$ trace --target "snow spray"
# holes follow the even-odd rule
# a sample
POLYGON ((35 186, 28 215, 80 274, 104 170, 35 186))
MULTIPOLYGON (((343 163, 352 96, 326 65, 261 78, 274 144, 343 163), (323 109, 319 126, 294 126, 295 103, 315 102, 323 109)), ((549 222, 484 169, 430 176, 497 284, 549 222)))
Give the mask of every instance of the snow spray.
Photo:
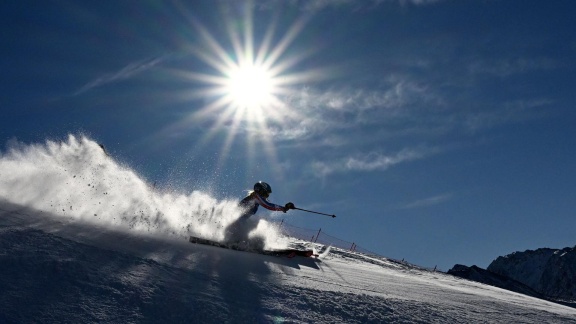
MULTIPOLYGON (((69 135, 67 141, 47 141, 43 144, 26 145, 22 144, 12 145, 5 154, 0 154, 0 197, 12 203, 33 208, 39 211, 65 219, 81 221, 111 227, 116 229, 181 238, 186 238, 191 235, 221 241, 225 238, 227 227, 239 217, 240 211, 237 207, 237 201, 227 200, 220 201, 201 191, 196 191, 186 194, 157 190, 127 166, 123 166, 107 155, 99 144, 84 136, 69 135)), ((276 240, 280 237, 278 228, 261 219, 250 235, 257 235, 263 238, 266 243, 276 240)))

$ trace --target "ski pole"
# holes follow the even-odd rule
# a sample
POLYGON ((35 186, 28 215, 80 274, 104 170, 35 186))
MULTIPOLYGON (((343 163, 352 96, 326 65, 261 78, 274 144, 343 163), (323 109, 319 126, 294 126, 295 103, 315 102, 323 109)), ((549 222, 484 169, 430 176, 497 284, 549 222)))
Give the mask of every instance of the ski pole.
POLYGON ((293 208, 294 209, 304 211, 306 212, 318 214, 328 216, 335 218, 336 216, 337 215, 323 213, 309 210, 304 209, 300 208, 295 208, 297 207, 293 208))

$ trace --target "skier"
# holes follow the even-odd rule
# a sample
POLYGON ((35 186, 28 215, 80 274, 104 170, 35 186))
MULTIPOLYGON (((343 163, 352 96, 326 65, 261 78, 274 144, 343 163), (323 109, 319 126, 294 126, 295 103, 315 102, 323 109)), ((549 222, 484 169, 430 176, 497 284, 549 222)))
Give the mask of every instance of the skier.
MULTIPOLYGON (((250 219, 251 216, 255 214, 260 206, 273 211, 280 211, 285 212, 296 207, 290 202, 283 206, 278 205, 270 202, 267 199, 272 191, 270 185, 264 182, 260 181, 254 185, 254 190, 249 192, 247 196, 239 202, 239 206, 242 211, 240 217, 230 224, 225 230, 226 236, 225 241, 226 241, 232 244, 244 244, 249 241, 248 234, 251 231, 256 227, 258 222, 250 219)), ((257 248, 263 248, 263 243, 261 239, 252 239, 251 246, 257 248)))
POLYGON ((272 192, 270 185, 265 182, 259 181, 254 186, 254 190, 249 192, 249 194, 239 202, 239 206, 243 209, 243 212, 239 219, 242 220, 246 220, 257 212, 258 208, 260 205, 267 209, 274 211, 281 211, 285 213, 290 209, 294 209, 295 205, 291 202, 287 203, 284 207, 270 202, 267 199, 272 192))

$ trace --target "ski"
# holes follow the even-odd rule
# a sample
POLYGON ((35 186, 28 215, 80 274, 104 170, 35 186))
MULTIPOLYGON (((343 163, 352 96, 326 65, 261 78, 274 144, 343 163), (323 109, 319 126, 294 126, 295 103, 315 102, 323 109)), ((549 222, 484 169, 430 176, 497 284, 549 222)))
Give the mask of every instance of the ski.
POLYGON ((257 250, 239 246, 237 245, 230 245, 211 240, 201 238, 193 236, 190 236, 189 241, 190 243, 206 245, 228 249, 249 252, 266 255, 279 256, 284 256, 288 258, 292 258, 296 256, 307 257, 316 257, 319 255, 314 253, 313 249, 296 249, 292 248, 284 249, 262 250, 257 250))
POLYGON ((189 242, 199 244, 214 246, 223 248, 232 249, 232 246, 217 242, 218 241, 214 241, 201 238, 192 236, 190 236, 189 242))
POLYGON ((262 251, 262 254, 280 256, 285 256, 289 258, 292 258, 296 256, 309 257, 313 257, 311 256, 317 257, 318 255, 319 254, 315 254, 313 250, 309 250, 287 249, 282 249, 280 250, 266 250, 262 251))

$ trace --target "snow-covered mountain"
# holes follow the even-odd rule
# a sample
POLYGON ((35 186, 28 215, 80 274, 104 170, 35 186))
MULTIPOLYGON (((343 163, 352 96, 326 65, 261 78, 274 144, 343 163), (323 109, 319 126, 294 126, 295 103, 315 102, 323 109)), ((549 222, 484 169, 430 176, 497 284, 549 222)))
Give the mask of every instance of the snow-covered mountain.
POLYGON ((551 298, 563 300, 576 301, 576 248, 570 248, 558 249, 544 248, 533 250, 529 250, 522 252, 517 252, 504 256, 499 257, 490 264, 487 269, 491 272, 511 278, 528 286, 540 293, 551 298))
MULTIPOLYGON (((200 322, 229 323, 389 323, 576 323, 576 309, 498 288, 382 258, 377 258, 334 248, 323 258, 288 258, 263 255, 188 243, 189 234, 219 240, 238 214, 235 202, 219 201, 202 192, 186 194, 158 190, 148 185, 136 173, 108 158, 96 143, 88 139, 71 137, 67 142, 27 146, 17 145, 9 152, 0 156, 0 323, 90 323, 94 322, 135 323, 179 323, 200 322)), ((276 227, 263 220, 256 220, 250 229, 249 238, 258 237, 268 247, 280 246, 289 241, 276 227)))

